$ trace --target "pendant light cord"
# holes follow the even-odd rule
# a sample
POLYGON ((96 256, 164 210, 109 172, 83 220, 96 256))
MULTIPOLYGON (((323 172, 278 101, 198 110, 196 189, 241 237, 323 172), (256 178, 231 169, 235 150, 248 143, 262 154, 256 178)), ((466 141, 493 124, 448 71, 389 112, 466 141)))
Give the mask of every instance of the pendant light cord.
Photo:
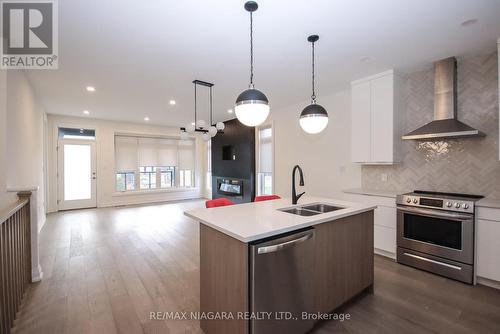
POLYGON ((314 42, 312 42, 312 93, 311 100, 312 98, 312 103, 316 103, 315 84, 315 51, 314 42))
POLYGON ((252 88, 254 87, 253 80, 253 62, 254 64, 253 57, 253 16, 251 11, 250 13, 250 64, 250 88, 254 89, 252 88))

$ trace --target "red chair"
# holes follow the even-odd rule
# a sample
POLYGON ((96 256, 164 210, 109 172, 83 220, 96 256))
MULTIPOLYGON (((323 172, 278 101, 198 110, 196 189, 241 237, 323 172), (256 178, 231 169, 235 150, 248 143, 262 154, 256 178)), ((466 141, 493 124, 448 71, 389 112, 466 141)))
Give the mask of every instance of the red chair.
POLYGON ((219 198, 217 199, 209 200, 205 202, 205 204, 206 208, 212 208, 225 206, 234 205, 235 203, 225 198, 219 198))
POLYGON ((281 197, 276 195, 264 195, 262 196, 256 196, 255 198, 255 202, 257 202, 271 200, 281 199, 281 197))

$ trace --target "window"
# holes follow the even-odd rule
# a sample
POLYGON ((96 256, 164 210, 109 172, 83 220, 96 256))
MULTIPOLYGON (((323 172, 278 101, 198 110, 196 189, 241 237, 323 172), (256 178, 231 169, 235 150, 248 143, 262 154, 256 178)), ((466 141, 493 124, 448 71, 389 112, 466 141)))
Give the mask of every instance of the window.
POLYGON ((161 167, 159 168, 160 176, 160 187, 163 188, 171 188, 175 186, 175 167, 170 166, 168 167, 161 167))
POLYGON ((183 140, 163 138, 152 138, 133 136, 115 135, 115 142, 116 186, 116 191, 129 191, 140 190, 144 191, 156 189, 166 189, 178 187, 194 187, 195 149, 195 140, 183 140))
POLYGON ((258 179, 259 187, 259 195, 270 195, 273 193, 272 182, 272 173, 259 173, 259 181, 258 179))
POLYGON ((149 166, 145 168, 144 166, 139 168, 140 174, 140 189, 155 189, 156 187, 156 174, 157 172, 156 167, 149 166))
POLYGON ((60 127, 62 128, 58 128, 58 138, 61 139, 69 139, 90 140, 95 140, 95 130, 91 129, 75 128, 64 128, 60 127))
POLYGON ((272 128, 270 125, 263 127, 258 129, 257 144, 257 195, 269 195, 273 194, 273 177, 272 173, 273 167, 273 135, 272 128))
POLYGON ((135 173, 133 172, 124 172, 122 173, 116 173, 116 187, 117 191, 135 190, 135 173))
POLYGON ((180 170, 180 182, 179 186, 182 187, 192 187, 192 175, 191 170, 180 170))

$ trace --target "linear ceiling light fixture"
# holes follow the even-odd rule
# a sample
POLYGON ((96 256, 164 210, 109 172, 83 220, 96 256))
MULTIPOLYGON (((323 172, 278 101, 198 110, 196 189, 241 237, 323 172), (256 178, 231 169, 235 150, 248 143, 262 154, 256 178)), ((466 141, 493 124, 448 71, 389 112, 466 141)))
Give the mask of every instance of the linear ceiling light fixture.
POLYGON ((328 123, 328 114, 325 108, 320 105, 316 103, 315 84, 315 44, 319 39, 319 35, 310 35, 307 40, 312 44, 312 87, 311 104, 304 108, 300 115, 300 120, 299 120, 301 128, 306 132, 310 134, 315 134, 319 133, 325 129, 328 123))
POLYGON ((194 122, 190 123, 184 127, 180 128, 181 132, 180 136, 182 140, 188 139, 189 135, 197 132, 201 132, 203 140, 207 141, 211 138, 217 135, 218 132, 224 130, 225 126, 224 122, 217 122, 214 126, 212 122, 213 115, 213 111, 212 104, 213 106, 212 91, 213 83, 211 83, 199 80, 193 80, 194 88, 194 122), (205 120, 201 119, 197 119, 197 85, 209 88, 209 126, 207 129, 205 120))
POLYGON ((269 103, 267 98, 264 93, 254 88, 253 71, 253 12, 258 9, 258 4, 252 0, 245 3, 244 7, 250 14, 250 80, 249 89, 245 90, 237 97, 234 109, 238 120, 245 125, 250 126, 256 126, 262 124, 267 119, 269 112, 269 103))

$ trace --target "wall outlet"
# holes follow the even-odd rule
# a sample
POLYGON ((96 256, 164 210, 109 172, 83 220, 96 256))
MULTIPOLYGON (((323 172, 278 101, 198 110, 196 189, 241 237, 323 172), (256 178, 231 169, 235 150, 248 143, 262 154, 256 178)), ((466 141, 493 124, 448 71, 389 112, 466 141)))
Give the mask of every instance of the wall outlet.
POLYGON ((381 181, 383 182, 387 182, 388 180, 388 175, 386 173, 382 173, 381 176, 381 181))

